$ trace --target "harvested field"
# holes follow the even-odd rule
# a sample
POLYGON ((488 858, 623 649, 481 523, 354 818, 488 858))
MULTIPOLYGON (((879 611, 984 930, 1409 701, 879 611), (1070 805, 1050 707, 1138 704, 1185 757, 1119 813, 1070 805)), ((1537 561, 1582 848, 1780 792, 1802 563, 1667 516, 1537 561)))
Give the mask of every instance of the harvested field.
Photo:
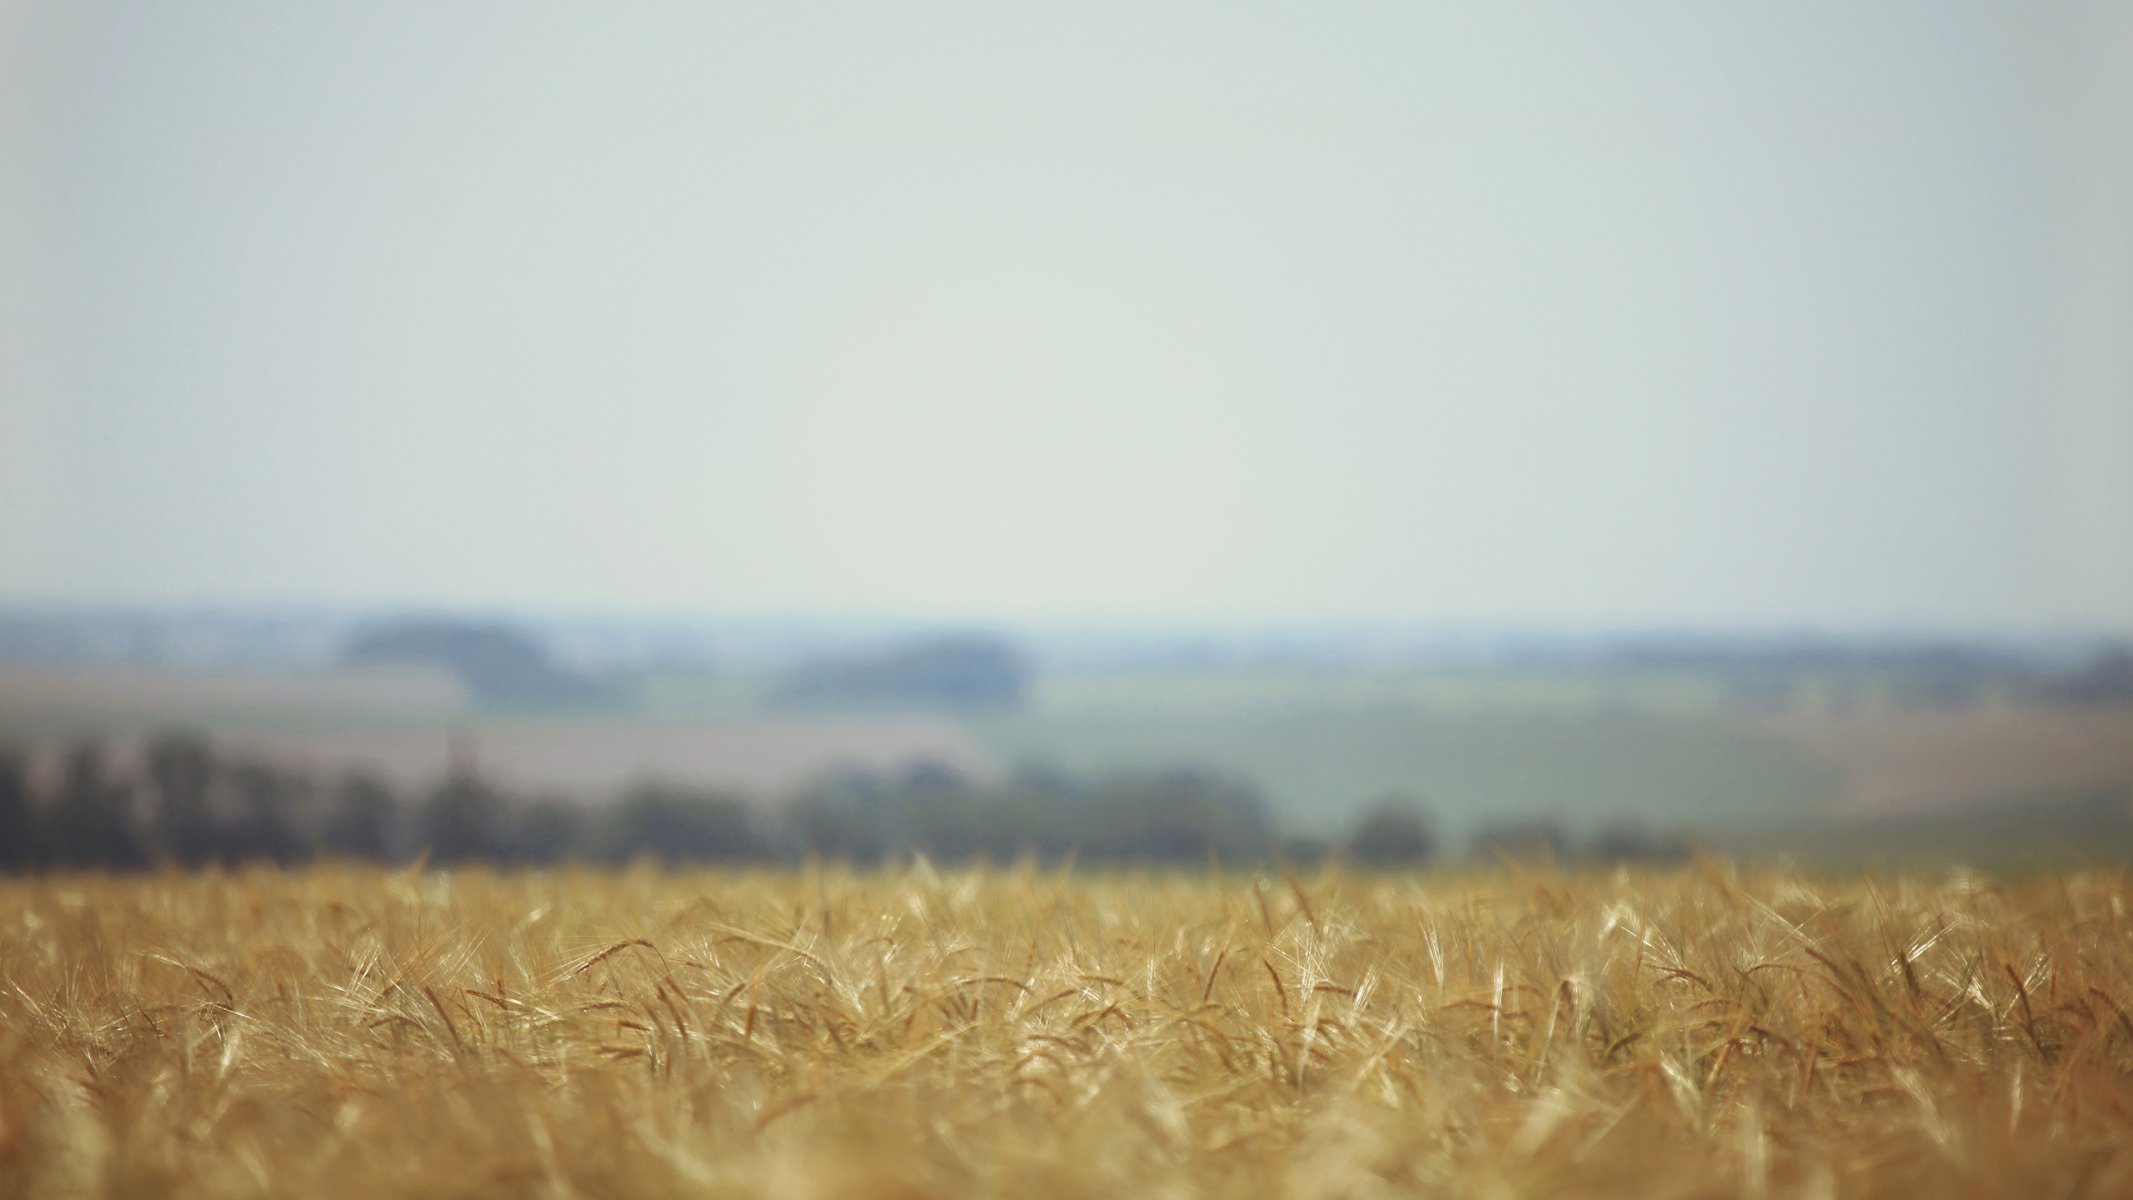
POLYGON ((465 719, 469 705, 463 686, 443 672, 419 667, 387 666, 369 668, 270 672, 163 670, 106 667, 10 665, 0 666, 0 733, 14 735, 137 730, 172 724, 207 728, 429 724, 465 719))
POLYGON ((120 773, 136 774, 147 739, 164 729, 205 730, 221 749, 327 778, 352 769, 376 773, 407 792, 430 788, 470 758, 484 778, 520 794, 602 801, 645 778, 722 790, 765 803, 780 801, 825 774, 846 770, 896 772, 923 761, 944 765, 974 779, 989 779, 999 771, 996 759, 957 722, 944 717, 914 714, 655 720, 626 715, 518 716, 474 711, 457 683, 433 670, 395 667, 271 673, 130 670, 109 668, 11 666, 0 672, 0 744, 25 744, 41 779, 54 775, 65 745, 83 736, 102 736, 120 773))
POLYGON ((1846 818, 1912 814, 2007 798, 2122 789, 2133 795, 2133 710, 2014 710, 1982 708, 1952 713, 1893 713, 1843 717, 1811 716, 1764 718, 1754 724, 1756 732, 1804 751, 1836 770, 1841 780, 1831 814, 1846 818))
POLYGON ((490 875, 352 870, 0 880, 0 1193, 12 1196, 1622 1196, 2122 1196, 2133 1192, 2133 954, 2124 876, 2071 874, 2008 887, 1973 878, 1821 881, 1713 867, 1669 875, 1211 877, 984 872, 490 875))

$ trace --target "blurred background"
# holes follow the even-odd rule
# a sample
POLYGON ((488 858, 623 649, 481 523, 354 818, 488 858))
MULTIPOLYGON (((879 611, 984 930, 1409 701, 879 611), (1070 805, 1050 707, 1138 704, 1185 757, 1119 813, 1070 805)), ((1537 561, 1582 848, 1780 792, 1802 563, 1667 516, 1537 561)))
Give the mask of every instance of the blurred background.
POLYGON ((1678 859, 1691 845, 1820 861, 2053 862, 2133 854, 2133 8, 2113 3, 1481 4, 675 5, 9 3, 0 25, 0 866, 297 861, 322 853, 539 863, 576 858, 1243 860, 1678 859))

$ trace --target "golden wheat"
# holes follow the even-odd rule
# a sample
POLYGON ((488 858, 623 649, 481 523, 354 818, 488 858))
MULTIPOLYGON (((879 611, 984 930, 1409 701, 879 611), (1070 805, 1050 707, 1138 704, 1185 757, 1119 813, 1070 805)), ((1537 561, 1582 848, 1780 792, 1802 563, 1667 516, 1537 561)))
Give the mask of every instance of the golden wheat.
POLYGON ((2003 886, 1977 878, 1824 881, 1710 865, 1665 875, 1075 875, 1028 868, 983 871, 495 874, 349 870, 0 880, 0 1196, 1632 1196, 2133 1196, 2133 960, 2120 875, 2062 876, 2003 886))

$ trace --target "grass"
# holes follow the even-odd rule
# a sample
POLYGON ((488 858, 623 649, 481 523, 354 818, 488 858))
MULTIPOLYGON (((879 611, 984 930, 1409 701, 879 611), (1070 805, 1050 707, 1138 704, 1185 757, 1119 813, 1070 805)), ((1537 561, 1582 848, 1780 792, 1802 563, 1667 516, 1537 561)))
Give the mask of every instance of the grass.
POLYGON ((2133 1191, 2133 950, 2124 875, 2067 873, 2004 885, 1973 877, 1814 879, 1712 865, 1664 875, 1065 875, 1023 868, 947 873, 421 873, 319 867, 303 872, 0 880, 0 1194, 11 1196, 1729 1196, 2121 1196, 2133 1191))

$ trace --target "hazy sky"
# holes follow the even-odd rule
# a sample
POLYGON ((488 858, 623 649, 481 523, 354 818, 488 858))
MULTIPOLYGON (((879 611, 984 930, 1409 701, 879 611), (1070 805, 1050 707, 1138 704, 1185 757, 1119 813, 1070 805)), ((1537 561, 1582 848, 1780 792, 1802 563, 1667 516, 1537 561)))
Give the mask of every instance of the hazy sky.
POLYGON ((1208 4, 955 5, 98 4, 0 5, 0 599, 368 601, 994 617, 1441 618, 1589 621, 2133 625, 2133 11, 2120 3, 1208 4))

